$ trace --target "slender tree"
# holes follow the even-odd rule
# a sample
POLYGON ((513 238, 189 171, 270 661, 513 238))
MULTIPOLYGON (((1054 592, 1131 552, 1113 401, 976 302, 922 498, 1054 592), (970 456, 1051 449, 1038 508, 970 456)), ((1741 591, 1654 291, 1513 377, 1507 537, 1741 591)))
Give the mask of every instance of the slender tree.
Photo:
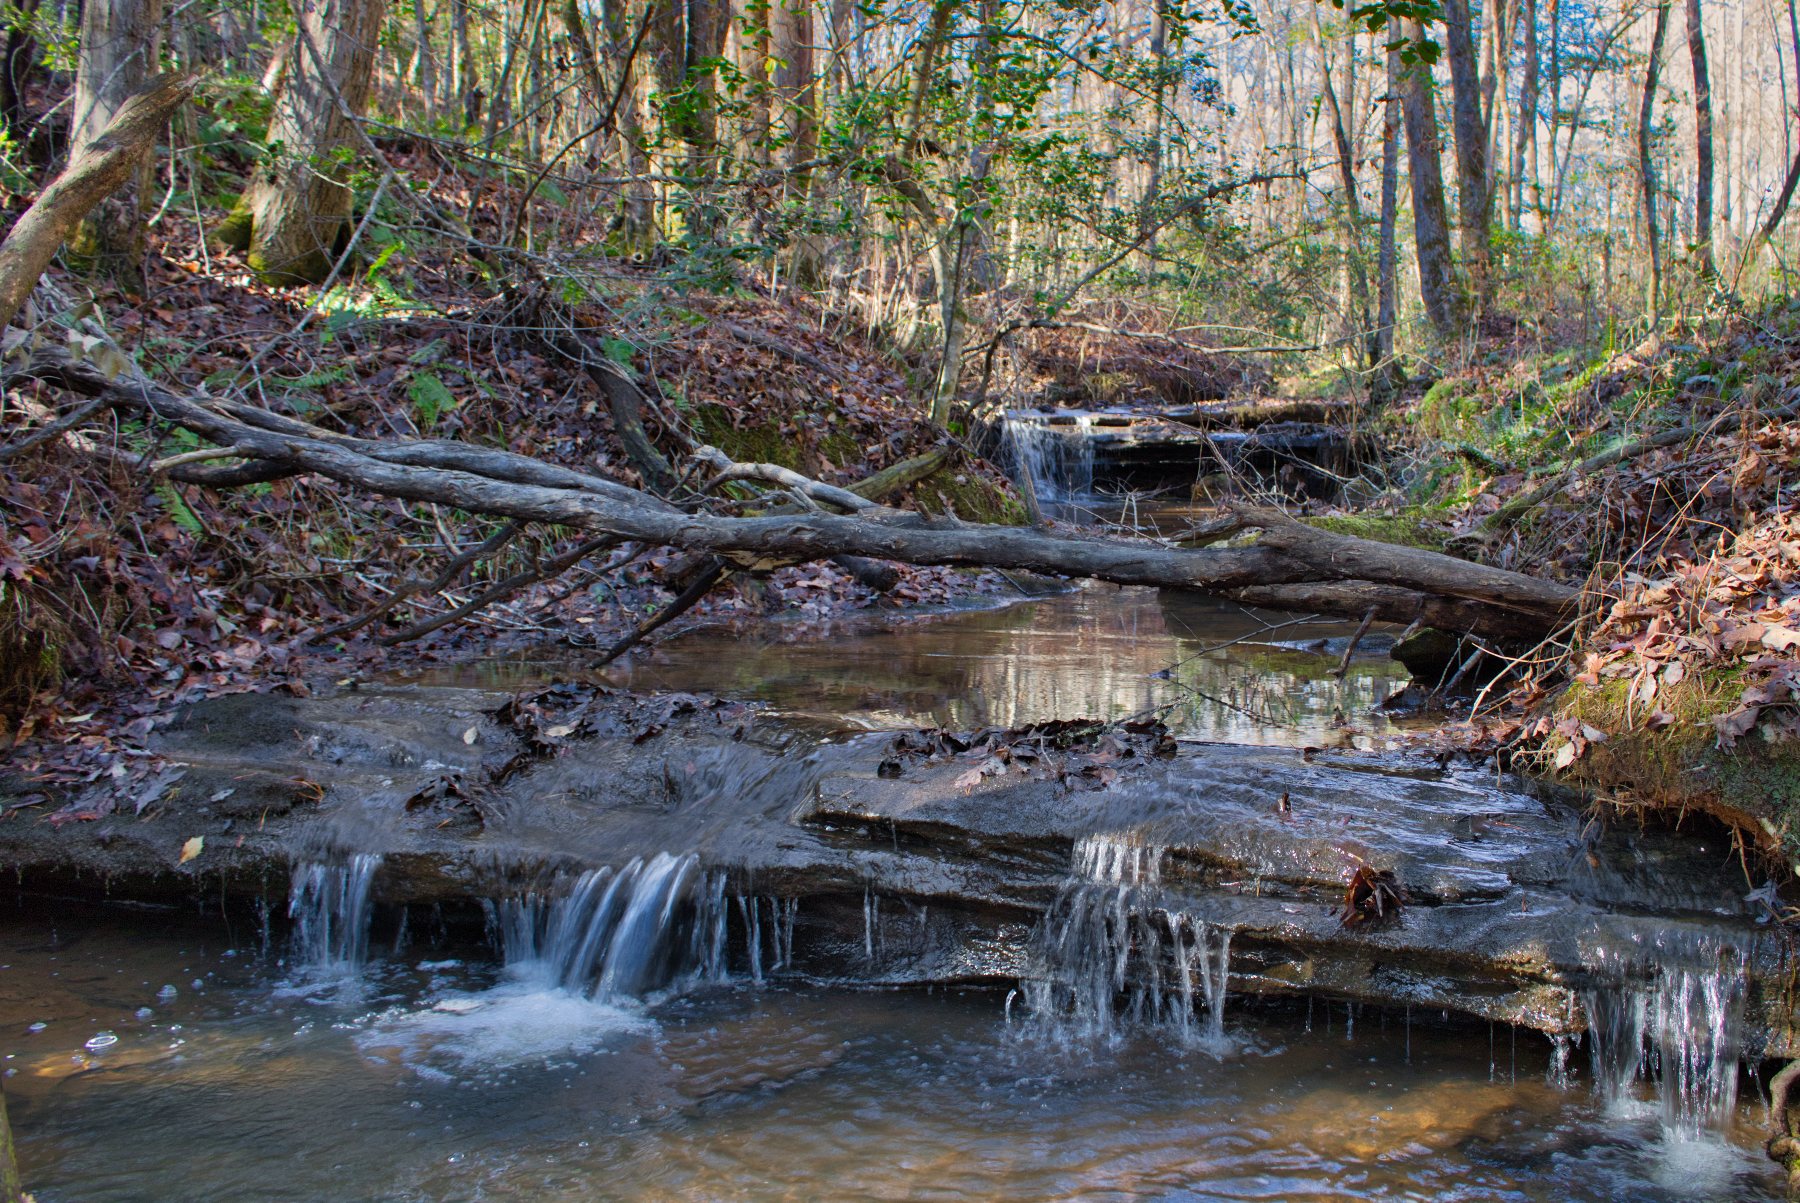
MULTIPOLYGON (((1401 64, 1400 79, 1408 148, 1421 298, 1429 321, 1440 336, 1448 337, 1457 331, 1461 306, 1454 275, 1442 176, 1440 140, 1429 64, 1421 60, 1401 64)), ((1410 18, 1399 21, 1400 39, 1413 46, 1421 45, 1425 35, 1419 21, 1410 18)))
POLYGON ((1468 0, 1443 0, 1445 48, 1451 71, 1453 118, 1458 170, 1458 214, 1463 265, 1471 281, 1476 307, 1485 309, 1492 290, 1490 262, 1492 192, 1489 171, 1487 122, 1483 112, 1482 85, 1478 73, 1468 0))
POLYGON ((1642 205, 1648 241, 1650 274, 1647 286, 1647 310, 1653 325, 1660 316, 1662 269, 1659 232, 1656 211, 1657 189, 1653 153, 1653 121, 1655 97, 1660 71, 1662 52, 1666 37, 1671 0, 1663 0, 1658 5, 1641 98, 1638 125, 1638 161, 1642 205))
POLYGON ((1689 51, 1694 87, 1696 146, 1696 193, 1694 239, 1699 270, 1707 277, 1716 273, 1713 243, 1714 164, 1713 110, 1704 34, 1701 0, 1686 0, 1689 51))

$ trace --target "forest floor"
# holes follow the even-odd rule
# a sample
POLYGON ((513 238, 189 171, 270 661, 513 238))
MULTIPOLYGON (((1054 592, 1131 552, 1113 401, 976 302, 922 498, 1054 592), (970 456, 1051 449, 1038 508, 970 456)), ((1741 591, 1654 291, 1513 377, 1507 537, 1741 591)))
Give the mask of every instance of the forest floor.
MULTIPOLYGON (((1312 389, 1325 421, 1355 421, 1383 453, 1326 523, 1365 537, 1418 544, 1588 587, 1595 598, 1578 623, 1510 664, 1476 719, 1444 737, 1598 789, 1632 788, 1654 805, 1707 806, 1800 852, 1800 759, 1787 754, 1800 730, 1800 543, 1787 490, 1800 454, 1792 381, 1800 375, 1800 304, 1785 302, 1632 350, 1542 347, 1497 327, 1434 382, 1379 410, 1346 393, 1312 389)), ((0 742, 13 773, 49 792, 106 781, 130 798, 159 773, 146 741, 186 701, 247 688, 305 694, 316 684, 553 641, 598 653, 673 596, 682 557, 669 551, 577 557, 569 571, 529 579, 580 542, 569 532, 510 537, 500 522, 348 493, 301 477, 224 492, 144 480, 136 466, 198 445, 183 432, 129 426, 57 440, 0 464, 0 742), (490 589, 504 594, 463 621, 423 628, 490 589), (114 439, 127 457, 96 474, 94 453, 114 439)), ((771 293, 742 271, 697 281, 691 264, 586 257, 560 288, 542 280, 498 290, 449 256, 374 254, 354 281, 325 291, 264 286, 233 256, 171 222, 158 227, 143 295, 97 294, 94 309, 154 377, 182 390, 242 390, 267 407, 354 435, 452 438, 505 447, 638 484, 639 469, 616 437, 604 393, 569 348, 606 359, 643 385, 650 437, 669 450, 711 443, 734 459, 772 462, 845 485, 937 448, 945 462, 889 502, 975 521, 1022 522, 1022 502, 995 464, 922 419, 919 398, 931 365, 857 320, 794 292, 771 293)), ((1294 394, 1253 357, 1215 355, 1160 338, 1156 308, 1115 299, 1081 311, 1083 325, 1021 333, 996 356, 990 399, 1081 405, 1181 405, 1294 394)), ((686 623, 928 607, 1017 592, 1000 573, 908 567, 882 592, 829 562, 727 578, 686 623)), ((29 392, 8 397, 6 424, 46 420, 57 398, 29 392)), ((511 206, 465 180, 478 236, 511 206)))

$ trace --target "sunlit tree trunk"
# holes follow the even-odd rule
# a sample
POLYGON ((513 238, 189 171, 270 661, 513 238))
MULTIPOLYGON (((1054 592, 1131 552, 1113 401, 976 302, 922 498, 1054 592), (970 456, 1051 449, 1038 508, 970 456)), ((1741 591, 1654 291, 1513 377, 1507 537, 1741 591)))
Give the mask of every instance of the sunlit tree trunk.
MULTIPOLYGON (((1381 209, 1377 269, 1377 298, 1378 366, 1372 388, 1376 396, 1384 399, 1393 393, 1393 362, 1398 304, 1397 242, 1399 147, 1401 123, 1401 62, 1397 50, 1389 49, 1386 54, 1386 95, 1383 102, 1381 209)), ((1395 25, 1390 21, 1388 42, 1396 41, 1395 25)))
POLYGON ((1511 224, 1514 229, 1521 228, 1525 209, 1528 175, 1533 196, 1533 210, 1537 208, 1537 138, 1539 87, 1539 46, 1537 34, 1537 0, 1523 0, 1520 16, 1525 23, 1522 52, 1524 59, 1520 93, 1519 113, 1512 140, 1511 177, 1511 224))
POLYGON ((308 0, 296 10, 296 28, 277 90, 269 137, 280 153, 258 172, 243 196, 233 220, 247 222, 246 242, 250 267, 265 279, 277 283, 318 282, 328 274, 351 215, 352 194, 345 183, 347 153, 356 143, 352 120, 366 108, 372 85, 372 69, 382 18, 382 0, 308 0))
POLYGON ((1653 111, 1663 48, 1666 37, 1671 0, 1664 0, 1658 5, 1640 105, 1638 125, 1638 163, 1641 186, 1641 204, 1647 236, 1650 273, 1647 288, 1646 309, 1653 325, 1660 317, 1662 266, 1656 207, 1657 190, 1653 154, 1653 111))
POLYGON ((1713 244, 1714 158, 1713 118, 1710 82, 1704 37, 1701 0, 1686 0, 1688 43, 1694 86, 1696 145, 1696 198, 1694 239, 1699 269, 1703 275, 1710 276, 1716 272, 1713 244))
MULTIPOLYGON (((1454 275, 1442 177, 1441 150, 1430 69, 1422 63, 1401 64, 1401 86, 1412 188, 1416 245, 1422 301, 1429 321, 1440 336, 1448 337, 1457 330, 1460 307, 1454 275)), ((1407 19, 1399 23, 1403 38, 1415 44, 1423 40, 1423 31, 1418 21, 1407 19)))
POLYGON ((1478 308, 1485 308, 1491 294, 1490 247, 1490 220, 1492 192, 1489 176, 1488 137, 1474 47, 1468 0, 1445 0, 1443 7, 1446 50, 1452 77, 1453 122, 1458 166, 1458 207, 1462 257, 1478 308))

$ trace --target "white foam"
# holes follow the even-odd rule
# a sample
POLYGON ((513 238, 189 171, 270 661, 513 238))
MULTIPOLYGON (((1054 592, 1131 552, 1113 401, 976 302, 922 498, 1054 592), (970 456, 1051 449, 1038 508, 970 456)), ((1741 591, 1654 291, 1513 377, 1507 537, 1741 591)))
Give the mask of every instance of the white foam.
POLYGON ((423 1073, 435 1062, 466 1070, 499 1069, 568 1060, 590 1054, 624 1037, 655 1030, 655 1023, 640 1014, 563 989, 513 981, 478 993, 450 992, 422 1008, 389 1012, 380 1017, 357 1039, 365 1055, 394 1059, 423 1073))

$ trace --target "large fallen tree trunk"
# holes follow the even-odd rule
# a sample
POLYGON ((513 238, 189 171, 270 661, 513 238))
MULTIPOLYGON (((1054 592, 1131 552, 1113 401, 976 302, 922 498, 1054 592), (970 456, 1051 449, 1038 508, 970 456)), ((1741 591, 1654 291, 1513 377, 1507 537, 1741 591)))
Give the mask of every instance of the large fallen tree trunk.
POLYGON ((747 570, 848 555, 921 564, 983 566, 1223 594, 1264 606, 1429 623, 1505 640, 1539 640, 1573 617, 1578 594, 1562 585, 1429 552, 1343 536, 1305 526, 1275 511, 1244 509, 1234 515, 1237 528, 1261 530, 1259 538, 1240 546, 1185 549, 1150 540, 933 519, 864 501, 843 515, 816 508, 774 515, 732 516, 678 505, 622 484, 504 451, 444 441, 376 441, 343 436, 243 403, 181 394, 145 379, 112 347, 97 361, 79 349, 93 344, 78 335, 68 345, 15 333, 9 337, 8 385, 36 379, 186 428, 221 449, 205 463, 186 456, 159 466, 173 478, 207 485, 312 473, 369 492, 528 522, 555 524, 590 534, 706 552, 747 570))

